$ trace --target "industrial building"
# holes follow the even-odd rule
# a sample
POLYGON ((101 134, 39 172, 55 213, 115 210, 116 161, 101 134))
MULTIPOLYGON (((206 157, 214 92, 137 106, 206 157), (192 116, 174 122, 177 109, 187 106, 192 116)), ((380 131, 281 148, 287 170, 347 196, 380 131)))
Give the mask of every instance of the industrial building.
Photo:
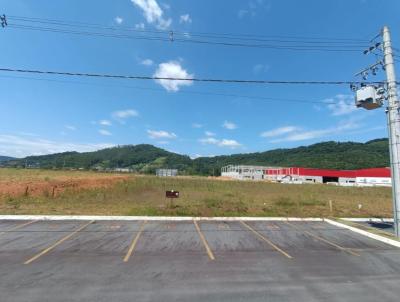
POLYGON ((290 183, 324 183, 345 186, 391 186, 391 172, 389 168, 376 168, 353 170, 343 170, 321 169, 294 167, 287 168, 277 167, 249 166, 238 165, 229 165, 221 169, 221 176, 241 180, 263 180, 275 182, 290 183))
POLYGON ((221 176, 227 177, 235 179, 244 180, 248 179, 249 180, 262 180, 264 175, 265 170, 269 168, 268 167, 258 166, 236 165, 227 165, 229 166, 222 167, 221 170, 221 176))

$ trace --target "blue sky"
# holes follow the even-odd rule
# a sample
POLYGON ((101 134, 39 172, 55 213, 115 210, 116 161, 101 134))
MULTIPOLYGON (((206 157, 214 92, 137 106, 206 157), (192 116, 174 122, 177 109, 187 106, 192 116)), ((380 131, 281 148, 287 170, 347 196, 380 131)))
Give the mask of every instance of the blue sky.
MULTIPOLYGON (((0 72, 0 154, 20 157, 33 154, 43 154, 66 151, 88 151, 114 145, 149 143, 176 152, 194 157, 257 151, 306 145, 326 140, 345 141, 364 141, 387 136, 383 109, 371 111, 354 110, 352 93, 347 86, 301 86, 144 81, 41 76, 0 72), (215 94, 238 95, 311 101, 309 103, 273 101, 215 94), (324 104, 327 100, 338 104, 334 105, 324 104)), ((313 52, 255 48, 230 47, 185 43, 109 38, 24 30, 8 27, 0 30, 1 50, 0 67, 133 75, 283 80, 356 80, 353 76, 359 70, 375 62, 375 57, 356 52, 313 52)), ((139 0, 57 0, 0 0, 1 13, 12 16, 30 17, 92 23, 123 28, 187 32, 190 40, 190 33, 202 32, 284 36, 372 39, 385 24, 391 27, 394 45, 399 46, 400 4, 399 0, 303 0, 231 0, 227 1, 139 0)), ((380 73, 369 80, 381 80, 384 74, 380 73)))

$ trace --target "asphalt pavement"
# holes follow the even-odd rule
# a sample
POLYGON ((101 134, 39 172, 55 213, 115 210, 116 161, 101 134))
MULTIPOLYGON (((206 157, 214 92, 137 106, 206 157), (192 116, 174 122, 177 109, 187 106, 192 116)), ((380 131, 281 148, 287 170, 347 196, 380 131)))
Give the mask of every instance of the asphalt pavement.
POLYGON ((0 221, 0 302, 87 301, 189 301, 193 302, 202 301, 311 301, 400 301, 400 249, 324 222, 246 221, 92 221, 0 221))

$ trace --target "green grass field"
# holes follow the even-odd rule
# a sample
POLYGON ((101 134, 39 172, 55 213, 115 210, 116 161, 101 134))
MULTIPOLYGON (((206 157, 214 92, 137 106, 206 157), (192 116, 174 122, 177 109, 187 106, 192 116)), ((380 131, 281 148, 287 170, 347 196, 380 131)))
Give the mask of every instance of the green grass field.
MULTIPOLYGON (((325 185, 302 185, 255 182, 225 181, 198 177, 174 178, 160 178, 149 176, 129 176, 106 188, 69 188, 53 197, 47 192, 34 196, 22 194, 13 196, 3 194, 0 198, 0 214, 38 214, 125 215, 158 215, 181 216, 287 216, 310 217, 392 217, 391 188, 362 188, 340 187, 325 185), (170 189, 180 190, 180 199, 171 200, 165 200, 165 191, 170 189), (333 207, 331 213, 329 205, 331 199, 333 207)), ((6 169, 0 169, 0 183, 9 180, 16 184, 21 181, 29 178, 32 182, 36 178, 50 182, 57 178, 62 179, 108 177, 103 174, 81 172, 43 171, 33 171, 6 169)))

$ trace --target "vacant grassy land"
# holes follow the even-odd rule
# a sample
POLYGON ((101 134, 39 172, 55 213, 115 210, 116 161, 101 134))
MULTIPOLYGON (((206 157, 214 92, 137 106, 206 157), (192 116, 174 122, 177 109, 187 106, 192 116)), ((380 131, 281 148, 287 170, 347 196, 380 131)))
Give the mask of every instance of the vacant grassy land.
POLYGON ((71 186, 52 194, 52 191, 44 191, 38 194, 25 193, 13 194, 4 194, 0 196, 0 214, 74 214, 97 215, 136 215, 225 216, 285 216, 318 217, 336 216, 343 217, 390 217, 392 212, 391 203, 391 188, 355 188, 320 185, 293 185, 256 182, 223 181, 204 178, 159 178, 148 176, 125 176, 78 172, 0 169, 0 183, 13 183, 15 186, 22 182, 25 187, 27 181, 38 180, 51 183, 65 181, 93 179, 95 184, 97 180, 106 180, 107 186, 101 182, 101 187, 91 186, 87 187, 71 186), (171 189, 178 190, 181 194, 180 198, 172 201, 165 199, 165 191, 171 189), (330 212, 329 200, 332 201, 333 208, 330 212))

